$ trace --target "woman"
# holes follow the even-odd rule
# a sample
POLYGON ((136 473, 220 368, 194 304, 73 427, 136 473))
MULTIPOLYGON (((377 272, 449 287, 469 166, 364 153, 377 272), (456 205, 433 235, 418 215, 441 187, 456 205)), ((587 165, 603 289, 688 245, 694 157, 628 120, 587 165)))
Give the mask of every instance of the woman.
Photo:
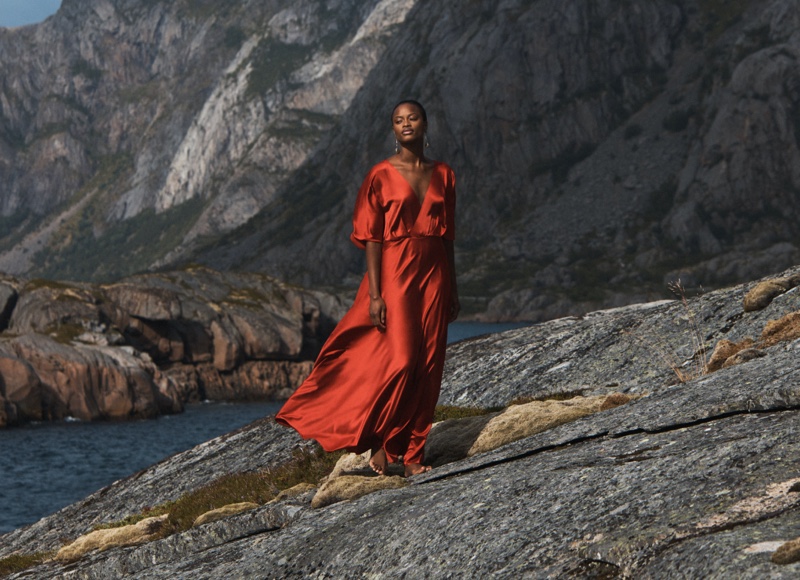
POLYGON ((385 474, 389 463, 403 457, 406 477, 430 470, 424 463, 424 445, 431 426, 441 384, 448 322, 456 319, 459 309, 453 254, 455 196, 455 177, 446 164, 425 158, 427 117, 423 106, 414 100, 401 101, 391 112, 397 153, 371 168, 357 195, 351 240, 366 251, 367 270, 353 305, 323 346, 311 374, 279 411, 276 420, 297 430, 303 437, 316 439, 327 452, 342 449, 357 453, 372 450, 370 465, 379 475, 385 474))

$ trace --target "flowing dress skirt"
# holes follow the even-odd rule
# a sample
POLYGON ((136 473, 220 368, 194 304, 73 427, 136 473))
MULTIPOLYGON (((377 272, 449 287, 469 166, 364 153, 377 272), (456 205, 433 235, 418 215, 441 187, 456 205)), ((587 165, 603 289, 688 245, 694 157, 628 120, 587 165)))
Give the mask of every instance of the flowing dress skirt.
POLYGON ((306 439, 314 438, 328 451, 343 449, 357 453, 384 448, 390 462, 402 455, 406 464, 423 462, 425 441, 430 429, 441 383, 445 354, 450 295, 450 277, 444 242, 441 237, 409 237, 382 243, 381 288, 386 307, 386 332, 381 332, 371 324, 369 313, 368 278, 364 276, 354 303, 322 348, 311 374, 284 405, 276 418, 280 423, 293 427, 306 439))

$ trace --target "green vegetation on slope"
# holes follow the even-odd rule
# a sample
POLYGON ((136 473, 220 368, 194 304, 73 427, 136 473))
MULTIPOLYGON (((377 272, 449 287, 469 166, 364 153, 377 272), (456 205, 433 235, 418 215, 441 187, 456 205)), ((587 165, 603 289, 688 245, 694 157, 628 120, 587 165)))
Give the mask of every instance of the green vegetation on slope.
POLYGON ((98 235, 95 234, 96 214, 98 210, 94 204, 87 205, 81 213, 74 228, 64 235, 63 243, 40 253, 35 257, 37 265, 34 273, 47 278, 94 281, 103 282, 112 281, 129 274, 146 270, 155 261, 177 245, 187 233, 205 206, 205 200, 196 198, 158 214, 150 208, 133 218, 112 225, 98 235))

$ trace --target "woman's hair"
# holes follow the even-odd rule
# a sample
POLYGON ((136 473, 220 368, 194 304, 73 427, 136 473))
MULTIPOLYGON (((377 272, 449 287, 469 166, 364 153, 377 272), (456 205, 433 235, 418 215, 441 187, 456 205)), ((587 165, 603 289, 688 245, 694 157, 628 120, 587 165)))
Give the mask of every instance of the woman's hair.
POLYGON ((394 118, 394 113, 399 106, 405 104, 410 104, 415 106, 420 109, 423 121, 427 123, 427 114, 424 107, 421 103, 415 100, 411 99, 404 99, 395 104, 391 111, 392 119, 394 118))

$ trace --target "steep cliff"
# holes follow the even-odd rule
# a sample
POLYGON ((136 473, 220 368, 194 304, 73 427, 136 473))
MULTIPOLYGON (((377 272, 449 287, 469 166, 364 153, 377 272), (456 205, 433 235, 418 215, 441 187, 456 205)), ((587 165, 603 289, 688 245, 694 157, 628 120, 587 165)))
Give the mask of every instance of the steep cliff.
POLYGON ((360 253, 347 242, 352 198, 368 166, 391 153, 387 116, 393 101, 410 94, 427 103, 431 119, 431 156, 449 161, 459 176, 459 235, 457 251, 465 307, 488 318, 540 319, 665 295, 666 283, 680 276, 687 286, 708 288, 755 277, 798 262, 798 153, 797 102, 800 6, 796 1, 640 0, 625 3, 572 0, 446 2, 315 0, 256 2, 66 0, 58 14, 39 26, 0 31, 0 202, 3 217, 0 269, 104 281, 134 271, 190 261, 202 261, 218 268, 256 269, 306 285, 352 286, 364 267, 360 253))
POLYGON ((200 236, 218 235, 244 223, 274 196, 277 186, 301 165, 322 135, 336 123, 384 47, 385 38, 404 17, 410 2, 303 1, 287 2, 96 0, 85 2, 66 0, 57 14, 40 25, 0 31, 0 206, 4 244, 0 268, 13 274, 44 273, 50 277, 109 280, 150 267, 175 248, 200 236))

